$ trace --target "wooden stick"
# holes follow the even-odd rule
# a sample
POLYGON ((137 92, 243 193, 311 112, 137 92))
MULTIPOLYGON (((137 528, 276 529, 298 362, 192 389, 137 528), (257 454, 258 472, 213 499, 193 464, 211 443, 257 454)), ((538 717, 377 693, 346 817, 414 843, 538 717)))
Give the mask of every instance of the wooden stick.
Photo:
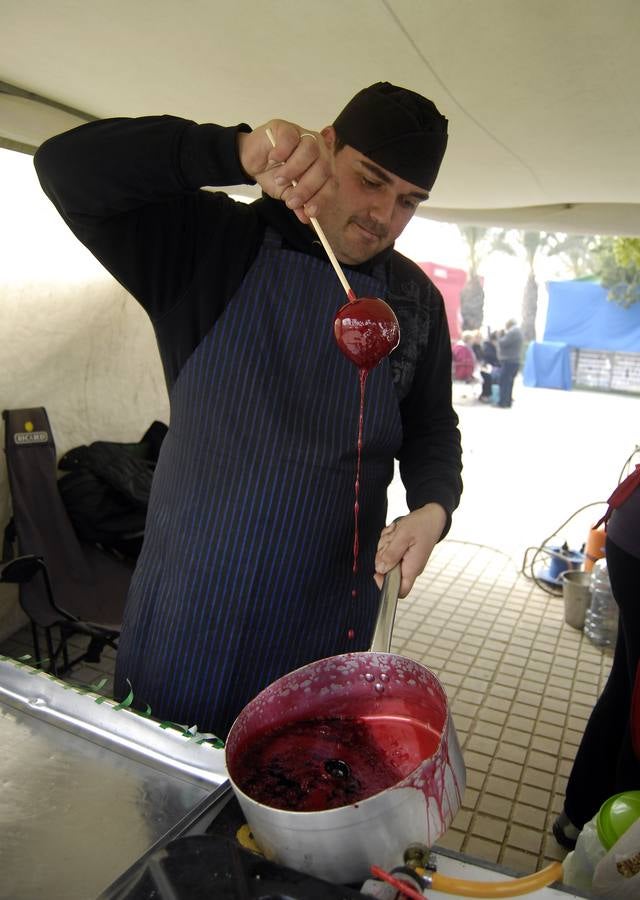
MULTIPOLYGON (((310 217, 310 221, 327 254, 332 265, 346 293, 349 300, 355 300, 356 296, 349 284, 343 271, 318 221, 315 217, 310 217)), ((266 128, 266 134, 273 147, 275 147, 275 140, 270 128, 266 128)), ((291 183, 295 188, 297 185, 295 178, 291 183)))

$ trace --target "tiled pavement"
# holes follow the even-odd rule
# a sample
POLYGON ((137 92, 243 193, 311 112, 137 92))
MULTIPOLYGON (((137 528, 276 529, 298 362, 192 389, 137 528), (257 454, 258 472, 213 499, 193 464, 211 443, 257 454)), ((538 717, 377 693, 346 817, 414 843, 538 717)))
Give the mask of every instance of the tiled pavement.
MULTIPOLYGON (((427 568, 407 600, 400 601, 394 631, 392 650, 424 663, 438 675, 447 691, 467 768, 467 786, 461 810, 439 844, 526 874, 565 854, 548 831, 560 807, 567 776, 588 715, 608 673, 611 658, 592 645, 582 633, 565 624, 562 597, 549 594, 523 576, 512 559, 495 549, 448 539, 437 546, 427 568)), ((78 667, 70 677, 81 683, 100 685, 100 692, 109 695, 115 655, 107 649, 99 665, 78 667)), ((32 652, 30 630, 26 627, 0 646, 0 653, 18 657, 32 652)))
POLYGON ((522 575, 512 560, 501 552, 473 544, 446 541, 435 549, 427 570, 408 599, 400 603, 391 649, 424 663, 438 675, 448 695, 467 770, 467 788, 460 811, 439 844, 527 874, 566 854, 550 833, 551 824, 562 806, 565 785, 586 721, 609 672, 611 657, 592 645, 581 632, 565 624, 563 598, 546 592, 522 575))

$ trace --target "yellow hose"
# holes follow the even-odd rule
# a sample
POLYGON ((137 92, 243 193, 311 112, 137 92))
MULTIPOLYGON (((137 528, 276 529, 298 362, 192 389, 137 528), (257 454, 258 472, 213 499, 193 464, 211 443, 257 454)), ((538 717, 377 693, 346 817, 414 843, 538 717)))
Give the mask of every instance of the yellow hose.
POLYGON ((450 877, 436 872, 432 873, 422 868, 417 868, 416 873, 431 880, 431 888, 446 893, 457 894, 464 897, 494 897, 501 898, 519 896, 539 889, 556 881, 561 881, 563 872, 561 862, 555 862, 533 874, 506 881, 497 881, 489 882, 468 880, 450 877))
POLYGON ((249 826, 246 824, 239 828, 236 834, 236 839, 241 846, 248 850, 260 855, 263 855, 261 848, 259 847, 254 838, 249 826))

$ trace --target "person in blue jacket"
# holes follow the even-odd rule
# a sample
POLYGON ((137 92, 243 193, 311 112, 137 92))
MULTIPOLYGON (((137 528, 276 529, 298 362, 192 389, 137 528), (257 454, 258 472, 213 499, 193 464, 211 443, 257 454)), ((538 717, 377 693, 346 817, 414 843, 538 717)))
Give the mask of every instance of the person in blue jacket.
POLYGON ((116 696, 124 696, 132 685, 136 705, 149 705, 153 715, 224 735, 243 706, 272 680, 317 658, 370 647, 384 574, 399 562, 404 597, 448 528, 462 488, 460 435, 451 401, 451 347, 442 297, 420 268, 393 250, 393 243, 433 187, 447 145, 447 122, 432 102, 410 90, 382 82, 356 93, 332 124, 318 132, 278 118, 259 126, 200 124, 171 116, 96 121, 46 141, 34 159, 41 185, 73 232, 144 307, 154 326, 170 397, 171 417, 154 476, 143 545, 128 597, 116 665, 116 696), (400 346, 367 377, 359 504, 360 544, 357 572, 353 566, 354 497, 359 405, 358 370, 340 353, 333 336, 334 313, 346 301, 342 287, 309 222, 316 215, 357 296, 381 296, 395 310, 401 330, 400 346), (410 513, 386 526, 386 492, 398 457, 410 513), (224 192, 202 188, 257 182, 264 195, 252 204, 236 202, 224 192))

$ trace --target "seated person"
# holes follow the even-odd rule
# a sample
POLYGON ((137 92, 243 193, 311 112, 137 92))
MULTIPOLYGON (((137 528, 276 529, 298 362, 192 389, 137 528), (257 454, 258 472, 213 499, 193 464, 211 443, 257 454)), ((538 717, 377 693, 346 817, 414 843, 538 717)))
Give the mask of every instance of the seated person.
MULTIPOLYGON (((476 357, 470 345, 464 335, 452 346, 453 379, 457 381, 472 382, 476 365, 476 357)), ((469 333, 465 333, 468 339, 469 333)))

